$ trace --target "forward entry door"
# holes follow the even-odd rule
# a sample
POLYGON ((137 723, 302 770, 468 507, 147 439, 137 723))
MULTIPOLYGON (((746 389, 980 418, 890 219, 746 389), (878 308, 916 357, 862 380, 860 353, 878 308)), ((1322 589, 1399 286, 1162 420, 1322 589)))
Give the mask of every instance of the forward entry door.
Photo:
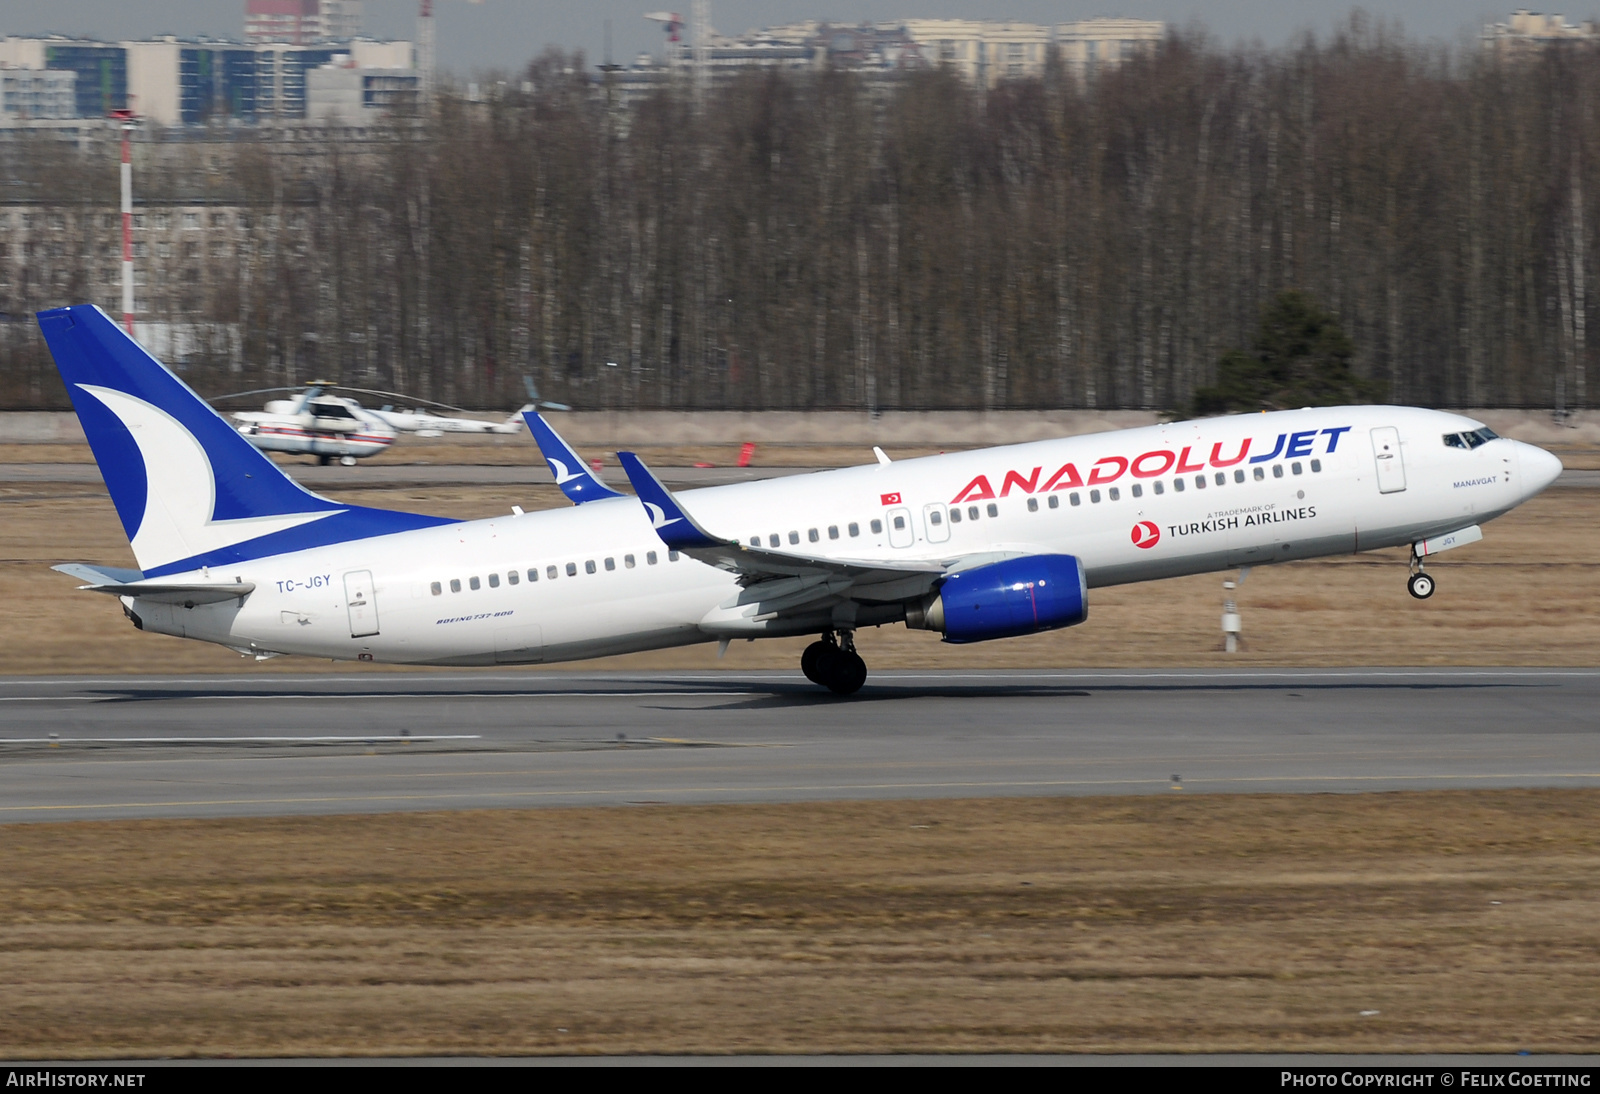
POLYGON ((379 626, 371 571, 355 571, 345 574, 344 580, 351 635, 355 638, 379 634, 379 626))
POLYGON ((941 503, 934 503, 923 506, 926 539, 930 542, 946 542, 949 538, 948 514, 946 506, 941 503))
POLYGON ((1377 427, 1370 432, 1377 470, 1377 479, 1380 493, 1390 493, 1404 491, 1406 487, 1405 473, 1398 429, 1394 427, 1377 427))

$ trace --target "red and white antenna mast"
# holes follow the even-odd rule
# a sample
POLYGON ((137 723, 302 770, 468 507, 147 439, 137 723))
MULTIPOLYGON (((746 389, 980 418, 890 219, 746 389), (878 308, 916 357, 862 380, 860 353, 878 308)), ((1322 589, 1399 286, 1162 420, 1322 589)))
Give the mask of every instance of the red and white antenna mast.
POLYGON ((130 108, 110 111, 109 116, 121 125, 121 163, 120 167, 121 185, 122 251, 122 307, 125 327, 130 339, 134 334, 134 284, 132 234, 131 134, 139 123, 138 117, 130 108))

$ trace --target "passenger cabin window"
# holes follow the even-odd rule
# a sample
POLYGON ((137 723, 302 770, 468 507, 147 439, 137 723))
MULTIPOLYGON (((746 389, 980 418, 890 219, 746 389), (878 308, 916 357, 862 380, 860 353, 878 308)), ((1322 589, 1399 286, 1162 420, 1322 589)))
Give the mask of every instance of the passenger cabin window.
POLYGON ((668 555, 668 562, 675 562, 679 560, 681 554, 676 550, 669 550, 668 555))
POLYGON ((636 568, 636 563, 635 556, 631 554, 624 555, 624 566, 629 569, 636 568))
POLYGON ((437 596, 442 595, 442 587, 440 582, 435 581, 431 583, 430 589, 432 595, 437 596))
POLYGON ((791 530, 788 534, 788 540, 791 545, 797 545, 800 540, 799 533, 795 530, 791 530))
MULTIPOLYGON (((1037 498, 1030 496, 1027 500, 1027 508, 1029 512, 1037 512, 1039 507, 1037 498)), ((936 518, 938 513, 935 513, 931 515, 936 518)))
POLYGON ((1117 487, 1110 487, 1108 490, 1108 499, 1112 501, 1120 500, 1120 489, 1117 487))
POLYGON ((1234 470, 1234 481, 1237 483, 1241 483, 1245 482, 1245 472, 1241 469, 1234 470))
POLYGON ((961 523, 963 519, 961 510, 957 507, 952 507, 949 513, 950 524, 961 523))
POLYGON ((488 583, 490 588, 498 588, 500 585, 500 578, 498 573, 491 573, 488 577, 488 583))
POLYGON ((554 565, 547 566, 546 573, 547 579, 554 580, 558 577, 558 568, 554 565))
POLYGON ((781 537, 776 533, 772 533, 769 538, 769 546, 773 548, 778 548, 781 544, 781 537))
POLYGON ((1069 495, 1069 501, 1072 506, 1076 507, 1081 505, 1081 497, 1079 493, 1074 492, 1069 495))
POLYGON ((870 523, 870 528, 873 534, 881 534, 883 530, 882 520, 874 519, 870 523))
POLYGON ((989 503, 986 508, 987 514, 989 517, 993 518, 998 516, 998 506, 994 503, 989 503))
POLYGON ((1322 469, 1321 460, 1313 458, 1310 462, 1310 470, 1314 473, 1320 473, 1322 469))
POLYGON ((1291 470, 1292 474, 1297 476, 1303 474, 1303 468, 1300 462, 1296 461, 1291 464, 1291 470))
POLYGON ((508 572, 507 576, 507 580, 510 585, 515 585, 519 584, 520 579, 518 571, 513 570, 508 572))
POLYGON ((567 576, 571 577, 576 576, 577 568, 576 563, 570 562, 565 565, 567 576))
POLYGON ((758 535, 750 537, 750 546, 759 548, 761 545, 761 537, 758 535))
POLYGON ((836 540, 840 538, 838 525, 830 525, 828 528, 828 538, 831 540, 836 540))
POLYGON ((893 527, 898 531, 906 529, 906 518, 902 515, 896 515, 893 519, 893 527))
POLYGON ((646 559, 648 565, 656 565, 658 561, 657 552, 652 551, 647 552, 646 559))
POLYGON ((1215 483, 1219 486, 1225 485, 1226 481, 1226 474, 1222 472, 1217 472, 1215 475, 1215 483))
POLYGON ((808 529, 808 541, 812 543, 817 543, 820 539, 820 535, 819 530, 815 528, 808 529))
POLYGON ((1264 481, 1265 475, 1265 469, 1259 466, 1253 468, 1253 476, 1256 481, 1264 481))
POLYGON ((1139 498, 1143 496, 1143 489, 1141 484, 1134 483, 1131 488, 1131 495, 1135 498, 1139 498))
POLYGON ((461 590, 461 581, 458 579, 451 579, 449 583, 451 591, 458 594, 461 590))
POLYGON ((1059 509, 1060 499, 1059 495, 1051 494, 1048 499, 1048 507, 1051 509, 1059 509))
POLYGON ((470 589, 476 591, 481 588, 481 583, 479 577, 475 576, 469 578, 469 585, 470 589))
POLYGON ((1194 482, 1196 489, 1205 489, 1207 482, 1205 475, 1196 475, 1194 482))
POLYGON ((584 565, 586 574, 595 574, 597 569, 595 560, 586 560, 584 565))
POLYGON ((930 524, 937 527, 943 525, 943 519, 940 513, 937 509, 929 510, 928 516, 928 520, 930 524))
POLYGON ((608 557, 604 559, 604 568, 608 571, 615 571, 616 565, 614 557, 608 557))
POLYGON ((858 537, 860 532, 858 523, 852 522, 847 527, 848 535, 853 538, 858 537))
POLYGON ((526 571, 527 579, 530 583, 536 583, 539 579, 539 570, 535 567, 531 567, 526 571))
POLYGON ((1101 492, 1097 489, 1089 491, 1089 502, 1098 504, 1101 500, 1101 492))
POLYGON ((1283 468, 1281 464, 1274 464, 1272 468, 1273 478, 1283 478, 1283 468))
POLYGON ((1155 494, 1159 496, 1164 494, 1164 485, 1162 481, 1158 480, 1153 483, 1153 490, 1155 494))

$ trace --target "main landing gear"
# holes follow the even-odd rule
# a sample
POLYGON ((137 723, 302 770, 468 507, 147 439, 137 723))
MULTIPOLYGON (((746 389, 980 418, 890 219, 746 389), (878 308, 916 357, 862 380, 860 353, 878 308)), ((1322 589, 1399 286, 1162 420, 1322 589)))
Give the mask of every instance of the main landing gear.
POLYGON ((852 695, 862 687, 867 677, 867 668, 864 661, 855 650, 853 631, 844 629, 837 637, 833 631, 824 632, 820 639, 807 647, 801 656, 801 668, 806 678, 842 696, 852 695))
POLYGON ((1408 591, 1413 598, 1424 600, 1432 596, 1435 590, 1435 583, 1432 577, 1424 573, 1422 559, 1413 553, 1411 559, 1411 573, 1407 583, 1408 591))

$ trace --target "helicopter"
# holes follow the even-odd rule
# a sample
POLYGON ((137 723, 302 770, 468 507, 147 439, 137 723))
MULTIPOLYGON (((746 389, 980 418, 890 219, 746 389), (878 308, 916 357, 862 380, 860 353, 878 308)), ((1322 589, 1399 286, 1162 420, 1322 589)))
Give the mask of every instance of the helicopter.
POLYGON ((316 379, 304 387, 256 389, 219 397, 216 401, 262 394, 297 392, 297 398, 270 400, 261 411, 234 412, 232 416, 240 433, 260 450, 314 455, 324 467, 337 459, 342 466, 354 466, 357 460, 381 453, 404 432, 423 437, 438 437, 447 434, 516 434, 524 428, 521 415, 535 408, 568 409, 563 405, 540 400, 528 381, 532 401, 500 422, 440 415, 410 405, 400 410, 390 403, 377 410, 362 407, 354 398, 333 394, 334 390, 399 399, 415 404, 464 413, 459 407, 386 391, 351 387, 316 379))

